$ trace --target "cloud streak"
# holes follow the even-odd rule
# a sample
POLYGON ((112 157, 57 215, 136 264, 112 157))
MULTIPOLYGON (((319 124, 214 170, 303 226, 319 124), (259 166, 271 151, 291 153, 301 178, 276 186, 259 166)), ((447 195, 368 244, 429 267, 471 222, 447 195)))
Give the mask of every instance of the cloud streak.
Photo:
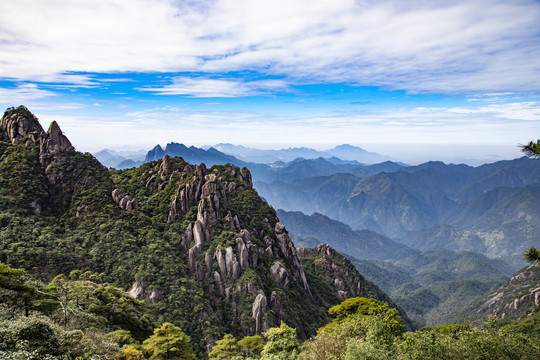
POLYGON ((278 92, 290 92, 286 82, 281 80, 269 80, 243 81, 239 79, 216 79, 200 77, 176 77, 172 80, 172 84, 161 87, 147 87, 139 88, 138 90, 154 92, 159 95, 185 95, 191 97, 240 97, 261 95, 278 92))
MULTIPOLYGON (((72 2, 20 0, 16 1, 0 0, 3 9, 0 15, 0 78, 49 82, 65 82, 84 85, 89 79, 68 72, 106 73, 129 72, 200 72, 217 75, 239 70, 250 70, 281 77, 291 84, 322 82, 345 82, 357 85, 380 86, 389 89, 403 89, 415 93, 447 93, 516 91, 539 91, 540 65, 540 3, 531 0, 500 1, 496 0, 444 1, 432 2, 379 0, 292 1, 280 0, 218 0, 209 2, 126 0, 117 1, 83 0, 72 2)), ((180 94, 197 97, 224 96, 241 96, 262 91, 282 91, 285 85, 241 84, 214 76, 206 79, 177 78, 168 86, 149 90, 164 94, 180 94)))

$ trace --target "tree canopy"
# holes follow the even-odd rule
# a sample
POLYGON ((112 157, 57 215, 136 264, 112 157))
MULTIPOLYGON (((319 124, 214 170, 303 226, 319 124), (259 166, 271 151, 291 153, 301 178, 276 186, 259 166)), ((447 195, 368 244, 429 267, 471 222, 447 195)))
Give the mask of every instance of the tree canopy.
POLYGON ((522 151, 523 152, 529 157, 536 158, 540 157, 540 140, 535 141, 537 142, 531 141, 525 145, 520 146, 522 151))

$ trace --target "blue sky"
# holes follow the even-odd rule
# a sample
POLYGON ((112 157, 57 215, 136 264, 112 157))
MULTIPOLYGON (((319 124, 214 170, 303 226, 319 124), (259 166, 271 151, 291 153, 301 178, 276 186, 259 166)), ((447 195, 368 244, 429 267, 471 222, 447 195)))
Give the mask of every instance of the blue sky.
POLYGON ((520 156, 516 145, 540 137, 540 2, 529 0, 410 1, 218 0, 201 1, 183 0, 75 0, 0 0, 0 107, 24 104, 39 117, 45 127, 55 119, 79 151, 95 151, 107 147, 147 148, 172 141, 201 146, 225 142, 263 148, 306 146, 322 149, 347 142, 404 161, 412 162, 438 158, 447 161, 489 161, 520 156))

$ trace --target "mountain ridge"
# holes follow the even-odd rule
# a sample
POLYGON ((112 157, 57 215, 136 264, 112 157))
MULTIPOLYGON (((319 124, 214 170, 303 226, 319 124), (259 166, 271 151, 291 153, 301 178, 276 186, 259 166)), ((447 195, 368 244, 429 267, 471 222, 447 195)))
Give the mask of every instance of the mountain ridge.
MULTIPOLYGON (((306 273, 285 227, 280 223, 274 210, 253 191, 251 175, 246 168, 218 165, 208 168, 203 164, 194 166, 179 158, 165 157, 128 170, 107 169, 90 154, 76 152, 55 122, 45 134, 36 117, 25 108, 6 110, 0 125, 0 261, 22 268, 47 280, 57 275, 77 270, 103 273, 105 278, 129 291, 136 298, 155 305, 156 317, 174 322, 190 335, 194 349, 202 358, 214 341, 224 334, 249 335, 262 332, 284 320, 296 328, 300 338, 307 338, 328 321, 325 305, 315 300, 308 283, 306 273)), ((316 269, 308 277, 326 283, 316 269)), ((339 289, 332 283, 326 285, 337 294, 339 289)))

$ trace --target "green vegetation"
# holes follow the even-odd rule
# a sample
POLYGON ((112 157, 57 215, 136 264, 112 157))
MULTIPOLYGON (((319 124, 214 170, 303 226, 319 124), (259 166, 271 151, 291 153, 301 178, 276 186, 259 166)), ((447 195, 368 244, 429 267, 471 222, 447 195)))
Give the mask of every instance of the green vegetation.
POLYGON ((537 142, 531 141, 526 145, 521 146, 521 150, 528 156, 534 158, 540 157, 540 140, 535 141, 537 142))
POLYGON ((434 326, 466 320, 462 310, 476 302, 489 292, 491 288, 508 280, 514 271, 502 261, 488 258, 482 255, 469 252, 454 252, 447 250, 439 250, 410 256, 404 259, 384 262, 353 259, 353 262, 361 273, 374 283, 381 284, 382 290, 389 294, 393 301, 405 310, 408 316, 420 326, 434 326))
POLYGON ((179 328, 170 323, 164 323, 160 328, 156 328, 153 335, 143 343, 142 347, 146 353, 151 354, 149 360, 174 359, 196 360, 189 345, 190 338, 179 328))
POLYGON ((532 263, 536 262, 540 262, 540 253, 537 248, 532 247, 531 248, 527 250, 524 254, 524 258, 527 262, 532 263))
POLYGON ((0 262, 0 359, 93 359, 102 358, 111 359, 115 356, 119 359, 143 359, 143 352, 151 359, 173 359, 172 355, 180 353, 187 359, 194 359, 189 344, 189 339, 179 328, 167 323, 154 330, 156 324, 149 315, 154 310, 142 301, 135 300, 120 289, 110 284, 101 282, 103 275, 87 272, 73 271, 69 277, 62 275, 56 276, 50 284, 44 284, 28 275, 25 270, 12 268, 0 262))
MULTIPOLYGON (((408 338, 408 346, 426 348, 411 335, 403 334, 403 315, 385 303, 388 298, 360 277, 346 259, 331 261, 318 255, 303 259, 304 272, 284 232, 276 235, 277 214, 250 186, 249 172, 231 166, 195 167, 178 158, 169 158, 122 171, 106 169, 90 155, 69 151, 44 157, 34 132, 13 143, 0 131, 0 359, 58 360, 123 359, 206 359, 209 347, 219 338, 210 355, 214 358, 290 359, 309 358, 322 348, 337 359, 398 356, 408 338), (335 307, 354 288, 364 297, 375 297, 379 300, 356 298, 335 307), (303 285, 304 274, 312 286, 313 299, 303 285), (254 302, 257 297, 261 316, 255 320, 254 302), (127 207, 125 198, 114 193, 137 201, 137 206, 127 207), (277 261, 280 266, 277 273, 268 271, 277 261), (261 335, 253 335, 256 327, 263 329, 261 335)), ((477 338, 505 331, 513 341, 529 346, 529 340, 538 329, 538 318, 477 331, 464 325, 456 328, 465 336, 462 343, 475 349, 477 338)), ((26 108, 17 108, 10 113, 31 117, 26 108)), ((432 330, 456 338, 454 326, 447 331, 432 330)), ((429 270, 425 278, 441 276, 429 270)), ((511 354, 520 354, 521 348, 516 347, 511 354)), ((536 355, 534 343, 529 352, 536 355)))

